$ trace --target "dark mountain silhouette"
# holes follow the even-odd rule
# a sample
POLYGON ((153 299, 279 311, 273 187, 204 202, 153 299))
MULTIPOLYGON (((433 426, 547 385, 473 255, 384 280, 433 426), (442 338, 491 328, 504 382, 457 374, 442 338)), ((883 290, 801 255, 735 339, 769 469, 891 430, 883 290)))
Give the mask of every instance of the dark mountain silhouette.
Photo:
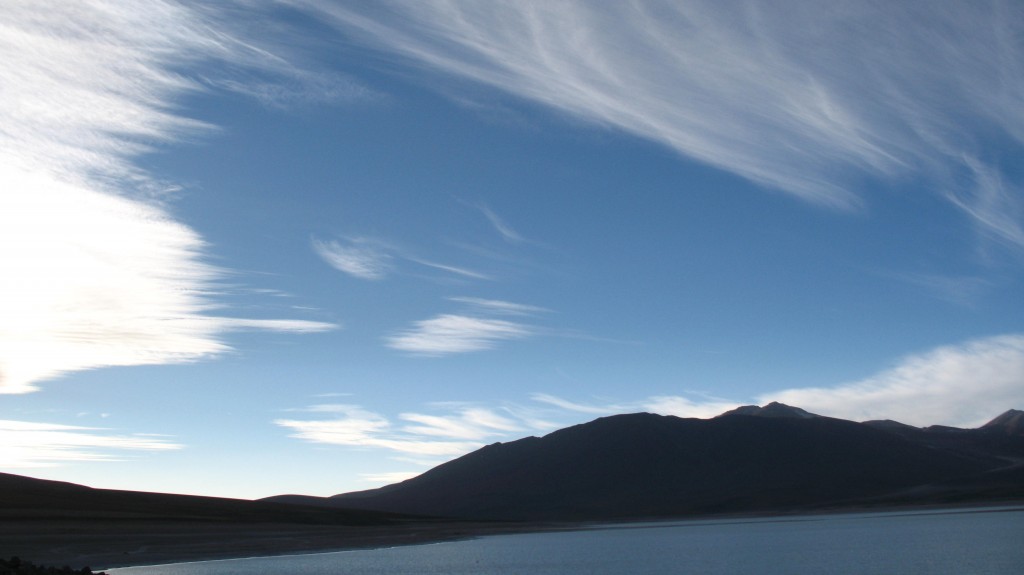
POLYGON ((4 473, 0 473, 0 521, 48 521, 81 519, 119 521, 160 521, 303 524, 308 525, 372 525, 387 524, 400 518, 396 515, 371 511, 303 507, 284 503, 100 489, 95 489, 76 484, 38 479, 4 473))
POLYGON ((1009 435, 1020 435, 1024 434, 1024 411, 1014 409, 1010 409, 986 424, 981 428, 988 430, 996 430, 1009 435))
POLYGON ((893 422, 858 423, 815 415, 798 408, 775 403, 763 407, 746 406, 707 420, 645 414, 614 415, 554 432, 546 436, 490 445, 403 482, 378 489, 322 498, 286 496, 271 498, 276 501, 464 518, 512 520, 568 520, 682 516, 692 514, 793 510, 860 506, 933 503, 1024 497, 1024 439, 1019 430, 1020 418, 1011 411, 978 430, 933 427, 922 429, 893 422))
POLYGON ((742 406, 724 413, 717 417, 733 415, 747 415, 763 417, 790 418, 797 418, 806 419, 822 417, 799 408, 790 406, 776 402, 772 402, 762 407, 755 405, 742 406))

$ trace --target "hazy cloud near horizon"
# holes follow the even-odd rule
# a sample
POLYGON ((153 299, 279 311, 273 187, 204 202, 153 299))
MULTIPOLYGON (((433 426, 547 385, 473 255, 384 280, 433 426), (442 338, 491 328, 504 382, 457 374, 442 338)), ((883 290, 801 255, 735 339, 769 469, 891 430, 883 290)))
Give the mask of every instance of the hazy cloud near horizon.
POLYGON ((183 447, 167 438, 141 434, 123 435, 112 434, 107 430, 87 427, 8 420, 0 420, 0 464, 7 468, 24 469, 51 467, 74 462, 95 461, 118 461, 127 453, 136 452, 177 450, 183 447))
POLYGON ((1024 334, 1009 334, 945 346, 903 358, 891 368, 859 381, 830 387, 793 389, 763 394, 759 398, 759 402, 779 401, 821 414, 859 421, 890 418, 916 427, 936 424, 970 428, 980 426, 1009 409, 1024 409, 1024 334))
POLYGON ((942 347, 905 357, 890 368, 859 381, 827 387, 788 389, 766 393, 751 401, 679 395, 663 395, 619 401, 572 400, 546 393, 532 393, 529 402, 492 407, 459 403, 434 406, 433 413, 402 413, 397 417, 408 424, 396 427, 388 416, 353 405, 319 405, 299 411, 320 414, 330 414, 330 418, 280 419, 274 423, 293 430, 292 437, 318 443, 352 447, 375 447, 397 452, 452 457, 480 448, 486 438, 510 440, 537 433, 543 433, 596 417, 644 411, 681 417, 710 418, 745 404, 778 401, 821 415, 857 421, 889 418, 914 426, 941 425, 969 428, 978 427, 1009 409, 1024 407, 1024 335, 1011 334, 942 347))
POLYGON ((409 423, 398 427, 387 417, 356 405, 344 404, 320 404, 301 410, 309 413, 330 415, 327 419, 277 419, 274 424, 293 430, 292 437, 316 443, 354 447, 373 447, 397 453, 431 458, 457 456, 481 447, 483 439, 525 429, 521 423, 494 410, 477 407, 460 407, 444 415, 413 413, 401 413, 398 418, 409 423))
POLYGON ((901 358, 888 368, 857 381, 828 386, 786 389, 763 393, 754 398, 728 399, 666 394, 639 400, 605 403, 583 403, 541 393, 532 395, 532 399, 567 411, 597 416, 641 410, 682 417, 709 418, 744 404, 762 405, 775 401, 801 408, 816 414, 856 421, 890 419, 914 426, 943 425, 967 428, 978 427, 1009 409, 1024 409, 1024 334, 1008 334, 940 347, 901 358))

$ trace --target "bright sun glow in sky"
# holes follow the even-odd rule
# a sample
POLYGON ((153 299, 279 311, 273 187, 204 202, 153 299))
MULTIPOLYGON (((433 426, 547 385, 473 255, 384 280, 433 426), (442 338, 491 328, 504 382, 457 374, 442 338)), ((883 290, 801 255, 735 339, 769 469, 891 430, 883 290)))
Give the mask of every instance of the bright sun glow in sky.
POLYGON ((974 427, 1024 401, 1024 5, 1013 0, 868 3, 857 1, 327 1, 12 0, 0 6, 0 470, 112 488, 247 497, 292 493, 327 495, 395 482, 489 443, 545 433, 606 414, 641 411, 705 418, 739 405, 777 400, 828 416, 974 427))

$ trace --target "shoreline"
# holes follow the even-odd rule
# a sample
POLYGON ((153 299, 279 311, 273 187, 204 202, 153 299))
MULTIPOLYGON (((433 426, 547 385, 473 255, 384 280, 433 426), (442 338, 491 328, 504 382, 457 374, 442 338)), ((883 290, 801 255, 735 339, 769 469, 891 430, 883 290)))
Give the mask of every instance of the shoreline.
POLYGON ((0 521, 0 556, 16 555, 38 564, 91 568, 95 571, 220 560, 231 560, 340 552, 459 541, 494 535, 585 530, 601 526, 710 521, 770 520, 838 514, 982 512, 986 510, 1024 511, 1024 500, 967 504, 851 507, 842 509, 790 510, 756 513, 713 514, 678 517, 615 519, 596 521, 552 521, 506 522, 421 520, 390 525, 350 526, 227 523, 195 521, 80 519, 0 521))
POLYGON ((431 545, 470 540, 495 535, 504 535, 522 533, 535 533, 539 532, 573 530, 577 528, 555 529, 538 529, 524 528, 506 530, 482 531, 478 533, 454 535, 450 537, 433 538, 429 536, 417 541, 405 540, 398 542, 363 545, 358 544, 342 547, 332 547, 328 548, 278 552, 269 552, 256 555, 235 556, 210 558, 192 558, 164 562, 109 566, 102 567, 97 571, 114 571, 126 569, 227 561, 241 561, 253 559, 299 557, 310 555, 316 555, 362 551, 384 550, 408 546, 431 545))
POLYGON ((179 563, 337 552, 457 541, 492 535, 579 529, 583 524, 546 522, 501 523, 495 522, 428 521, 376 526, 327 526, 191 522, 185 521, 126 521, 62 519, 0 522, 0 555, 21 557, 36 564, 60 566, 67 565, 77 569, 87 566, 96 571, 179 563))

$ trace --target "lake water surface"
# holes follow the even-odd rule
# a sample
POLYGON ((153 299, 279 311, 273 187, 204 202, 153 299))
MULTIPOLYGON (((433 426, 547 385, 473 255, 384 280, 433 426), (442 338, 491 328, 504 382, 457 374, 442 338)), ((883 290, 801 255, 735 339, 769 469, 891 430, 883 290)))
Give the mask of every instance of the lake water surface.
POLYGON ((344 574, 348 575, 463 574, 515 575, 687 574, 908 574, 951 575, 1024 573, 1024 506, 967 510, 823 515, 757 519, 708 520, 607 525, 579 531, 492 536, 473 540, 383 549, 176 564, 108 570, 115 575, 313 575, 344 574))

